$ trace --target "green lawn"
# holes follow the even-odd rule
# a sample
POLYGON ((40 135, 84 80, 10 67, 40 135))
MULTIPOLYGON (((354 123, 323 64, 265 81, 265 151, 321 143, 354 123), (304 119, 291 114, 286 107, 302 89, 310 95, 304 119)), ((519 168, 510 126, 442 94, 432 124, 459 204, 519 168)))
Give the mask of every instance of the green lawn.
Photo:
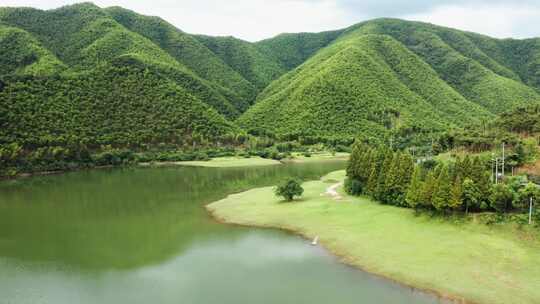
POLYGON ((295 231, 309 238, 318 235, 323 245, 343 258, 345 262, 415 287, 437 291, 440 295, 448 295, 480 303, 540 303, 540 239, 537 231, 528 229, 520 230, 509 224, 490 226, 474 222, 454 223, 447 220, 414 215, 411 210, 381 205, 364 198, 354 198, 343 194, 344 198, 339 201, 321 194, 332 184, 344 178, 344 171, 337 171, 318 181, 304 183, 305 192, 303 198, 293 203, 283 203, 273 195, 272 187, 260 188, 234 195, 206 206, 216 218, 229 223, 286 229, 295 231))
POLYGON ((259 157, 252 157, 248 158, 238 157, 226 157, 214 158, 208 161, 184 161, 180 162, 158 163, 155 165, 182 165, 189 166, 212 167, 236 167, 255 166, 278 165, 282 163, 304 163, 313 161, 336 160, 347 160, 350 155, 347 153, 337 153, 333 154, 329 153, 319 153, 317 154, 313 154, 312 157, 306 157, 299 154, 293 154, 294 158, 290 159, 284 159, 281 161, 270 159, 266 159, 259 157))
POLYGON ((338 152, 333 154, 328 152, 324 152, 320 153, 314 153, 309 157, 304 156, 302 153, 292 153, 293 158, 288 159, 284 159, 283 162, 303 163, 307 162, 316 161, 318 162, 326 160, 348 160, 350 155, 349 153, 342 152, 338 152))
POLYGON ((278 160, 266 159, 258 157, 245 158, 237 157, 222 157, 220 158, 215 158, 208 161, 192 161, 178 162, 174 164, 190 166, 213 167, 233 167, 256 166, 277 165, 281 164, 278 160))

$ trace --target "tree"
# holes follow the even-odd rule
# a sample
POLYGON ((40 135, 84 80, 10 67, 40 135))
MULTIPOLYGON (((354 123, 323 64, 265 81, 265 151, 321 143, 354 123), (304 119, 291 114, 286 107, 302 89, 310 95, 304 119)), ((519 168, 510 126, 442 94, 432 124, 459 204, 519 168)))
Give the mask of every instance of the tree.
POLYGON ((435 176, 435 172, 430 170, 423 185, 421 192, 421 203, 426 207, 432 207, 432 200, 435 189, 436 189, 437 179, 435 176))
POLYGON ((375 193, 376 193, 378 177, 378 171, 376 166, 373 166, 369 177, 367 186, 365 190, 366 194, 370 195, 370 196, 374 197, 375 193))
POLYGON ((460 209, 463 203, 463 191, 461 179, 459 176, 456 179, 452 188, 451 197, 451 199, 449 203, 449 207, 454 210, 456 210, 460 209))
POLYGON ((474 208, 477 207, 480 199, 481 194, 473 180, 469 178, 465 178, 462 185, 463 199, 463 203, 465 207, 465 212, 468 213, 470 208, 474 208))
POLYGON ((416 166, 413 173, 411 182, 409 186, 407 191, 405 200, 407 204, 410 208, 416 209, 422 202, 422 193, 423 183, 421 178, 422 176, 421 166, 416 166))
POLYGON ((537 203, 540 199, 540 187, 535 184, 531 182, 529 182, 526 186, 519 190, 518 195, 518 199, 515 201, 517 202, 514 206, 514 207, 519 208, 523 210, 525 210, 529 208, 530 200, 533 199, 537 203))
POLYGON ((405 197, 408 189, 411 182, 412 176, 415 170, 415 165, 414 160, 409 153, 403 153, 400 161, 399 180, 399 189, 397 201, 398 205, 403 206, 407 205, 405 197))
POLYGON ((510 211, 512 207, 512 201, 513 203, 515 193, 512 191, 510 187, 506 185, 501 183, 496 185, 493 189, 492 194, 491 192, 490 199, 491 207, 498 212, 502 213, 510 211))
POLYGON ((392 162, 389 170, 386 175, 383 198, 382 201, 388 204, 397 205, 401 191, 400 186, 400 165, 401 155, 399 152, 393 154, 392 162))
POLYGON ((301 186, 299 182, 293 179, 291 179, 286 181, 280 185, 277 186, 275 190, 275 195, 283 197, 287 201, 293 201, 295 196, 300 196, 303 194, 304 190, 301 186))
POLYGON ((441 169, 441 171, 436 184, 436 189, 433 194, 432 203, 435 208, 440 211, 447 209, 450 205, 450 202, 452 198, 452 186, 450 180, 448 167, 445 164, 441 169))
POLYGON ((378 172, 377 186, 374 194, 374 198, 379 201, 384 202, 385 201, 387 189, 386 186, 387 175, 391 168, 394 154, 392 151, 388 151, 385 156, 385 158, 380 170, 379 174, 378 172))

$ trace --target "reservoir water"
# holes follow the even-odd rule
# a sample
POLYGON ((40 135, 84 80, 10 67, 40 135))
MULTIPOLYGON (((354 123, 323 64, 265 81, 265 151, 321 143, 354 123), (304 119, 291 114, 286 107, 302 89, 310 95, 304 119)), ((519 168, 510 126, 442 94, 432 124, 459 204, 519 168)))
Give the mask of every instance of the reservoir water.
POLYGON ((260 186, 272 185, 288 176, 294 176, 305 180, 314 179, 345 166, 343 161, 247 168, 196 168, 192 167, 136 168, 82 171, 52 176, 41 176, 0 183, 0 304, 61 304, 83 303, 121 304, 125 303, 224 304, 262 303, 275 304, 378 303, 441 303, 436 297, 400 285, 344 265, 324 250, 299 237, 279 231, 239 227, 216 223, 206 213, 204 205, 232 193, 260 186))

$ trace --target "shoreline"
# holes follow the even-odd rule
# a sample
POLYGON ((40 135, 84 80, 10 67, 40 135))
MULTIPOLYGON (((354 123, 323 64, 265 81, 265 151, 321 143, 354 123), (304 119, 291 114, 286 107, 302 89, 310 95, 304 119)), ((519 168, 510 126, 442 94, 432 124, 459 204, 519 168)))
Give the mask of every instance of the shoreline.
MULTIPOLYGON (((460 293, 460 286, 456 286, 454 291, 447 289, 454 283, 456 277, 449 278, 446 285, 437 280, 429 281, 430 277, 423 274, 419 276, 416 269, 405 263, 403 269, 395 271, 399 268, 390 268, 396 261, 386 261, 387 265, 369 255, 376 254, 379 248, 364 251, 354 248, 357 243, 344 241, 340 243, 339 238, 347 238, 347 232, 355 237, 354 232, 346 231, 347 225, 337 225, 339 233, 345 235, 332 236, 325 229, 325 224, 309 218, 303 223, 301 218, 295 212, 302 208, 303 216, 308 217, 316 217, 314 208, 324 203, 318 202, 313 203, 313 193, 308 193, 309 197, 290 204, 280 203, 273 199, 272 203, 256 201, 257 195, 268 194, 271 187, 256 188, 237 194, 231 194, 226 198, 209 204, 205 206, 211 217, 218 222, 224 224, 267 229, 276 229, 297 235, 307 240, 313 239, 317 235, 321 235, 318 243, 342 263, 406 287, 430 294, 443 300, 452 301, 452 303, 476 304, 485 303, 493 303, 493 297, 497 303, 506 303, 496 295, 490 294, 489 284, 478 284, 474 293, 462 288, 460 293), (291 217, 290 222, 279 217, 291 217), (251 205, 245 198, 250 195, 251 205), (244 211, 246 208, 251 210, 244 211), (250 192, 259 192, 254 194, 250 192)), ((502 293, 507 298, 513 295, 512 289, 514 282, 518 287, 523 278, 523 273, 501 273, 509 276, 507 280, 511 283, 499 282, 503 288, 502 293)), ((460 228, 463 232, 482 235, 488 231, 488 227, 481 228, 477 231, 473 230, 476 226, 468 225, 460 228)), ((521 299, 520 303, 536 303, 537 293, 530 293, 525 295, 526 302, 521 299)), ((345 205, 355 205, 359 202, 354 203, 333 200, 333 198, 327 198, 326 204, 345 205)), ((505 235, 495 229, 487 238, 499 238, 504 239, 505 235)), ((463 269, 468 271, 464 274, 476 273, 477 269, 470 269, 464 264, 464 268, 456 268, 455 272, 459 273, 463 269)), ((305 183, 302 185, 312 188, 311 184, 324 183, 324 177, 319 180, 305 183)), ((457 263, 450 263, 441 266, 441 273, 447 267, 452 268, 457 263)), ((501 275, 500 271, 504 267, 495 267, 494 275, 501 275)), ((483 262, 479 260, 480 268, 490 263, 489 259, 483 262)), ((407 249, 413 252, 424 248, 418 248, 413 245, 407 249)), ((490 276, 492 274, 479 271, 480 275, 490 276)), ((465 253, 471 254, 478 248, 473 248, 465 253)), ((430 225, 438 225, 436 219, 426 219, 435 222, 430 225)), ((431 243, 427 242, 425 246, 429 252, 431 243)), ((328 215, 328 222, 336 219, 328 215)), ((443 229, 450 224, 442 222, 443 229)), ((397 242, 407 242, 397 237, 397 242)), ((345 201, 352 198, 344 195, 345 201)), ((379 205, 378 209, 389 207, 379 205)), ((517 260, 517 266, 524 260, 517 260)), ((516 248, 508 248, 509 253, 516 248)), ((435 276, 439 269, 435 266, 435 276)), ((395 251, 396 256, 402 252, 395 251)), ((393 212, 391 208, 385 211, 393 212)), ((426 267, 431 266, 428 262, 426 267)), ((363 235, 364 241, 367 237, 363 235)), ((416 231, 417 227, 411 230, 416 231)), ((374 234, 373 238, 378 237, 374 234)), ((387 241, 391 239, 387 237, 387 241)), ((515 240, 517 244, 519 240, 515 240)), ((379 246, 383 244, 379 242, 379 246)), ((483 254, 487 252, 479 252, 483 254)))
POLYGON ((340 153, 334 156, 326 153, 321 153, 309 158, 301 156, 297 156, 293 158, 279 160, 265 159, 258 157, 242 158, 244 157, 223 157, 213 158, 207 161, 186 161, 170 162, 166 161, 146 162, 141 162, 130 164, 119 165, 93 166, 81 167, 72 169, 47 171, 25 172, 19 173, 12 177, 0 176, 0 181, 6 181, 29 178, 39 176, 58 175, 73 172, 119 168, 139 167, 144 168, 175 167, 175 166, 196 167, 218 168, 237 167, 266 166, 288 164, 293 164, 313 162, 336 161, 344 161, 348 159, 349 153, 340 153))
MULTIPOLYGON (((483 304, 485 303, 475 302, 468 300, 463 297, 447 293, 444 293, 436 289, 422 288, 396 279, 384 274, 369 269, 369 267, 353 263, 346 254, 336 249, 331 247, 320 239, 317 246, 321 246, 323 249, 336 258, 338 262, 359 271, 365 272, 369 274, 413 290, 429 294, 442 300, 451 301, 454 303, 467 304, 483 304)), ((302 231, 287 227, 267 225, 249 224, 245 224, 227 221, 225 218, 219 216, 212 210, 207 207, 213 203, 205 205, 205 208, 214 221, 221 224, 247 228, 251 228, 276 230, 299 237, 307 241, 311 241, 313 237, 302 231)))

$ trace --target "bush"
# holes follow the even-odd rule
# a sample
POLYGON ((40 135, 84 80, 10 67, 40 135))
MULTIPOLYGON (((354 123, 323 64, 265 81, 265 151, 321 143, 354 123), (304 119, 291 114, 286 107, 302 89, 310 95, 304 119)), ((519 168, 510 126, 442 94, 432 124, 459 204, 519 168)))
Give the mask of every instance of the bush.
POLYGON ((275 190, 275 195, 278 196, 282 197, 287 201, 293 201, 295 196, 300 196, 303 194, 304 190, 298 181, 294 179, 290 179, 277 186, 275 190))
POLYGON ((345 180, 344 187, 346 192, 351 195, 358 196, 362 194, 362 186, 361 182, 355 179, 348 178, 345 180))

